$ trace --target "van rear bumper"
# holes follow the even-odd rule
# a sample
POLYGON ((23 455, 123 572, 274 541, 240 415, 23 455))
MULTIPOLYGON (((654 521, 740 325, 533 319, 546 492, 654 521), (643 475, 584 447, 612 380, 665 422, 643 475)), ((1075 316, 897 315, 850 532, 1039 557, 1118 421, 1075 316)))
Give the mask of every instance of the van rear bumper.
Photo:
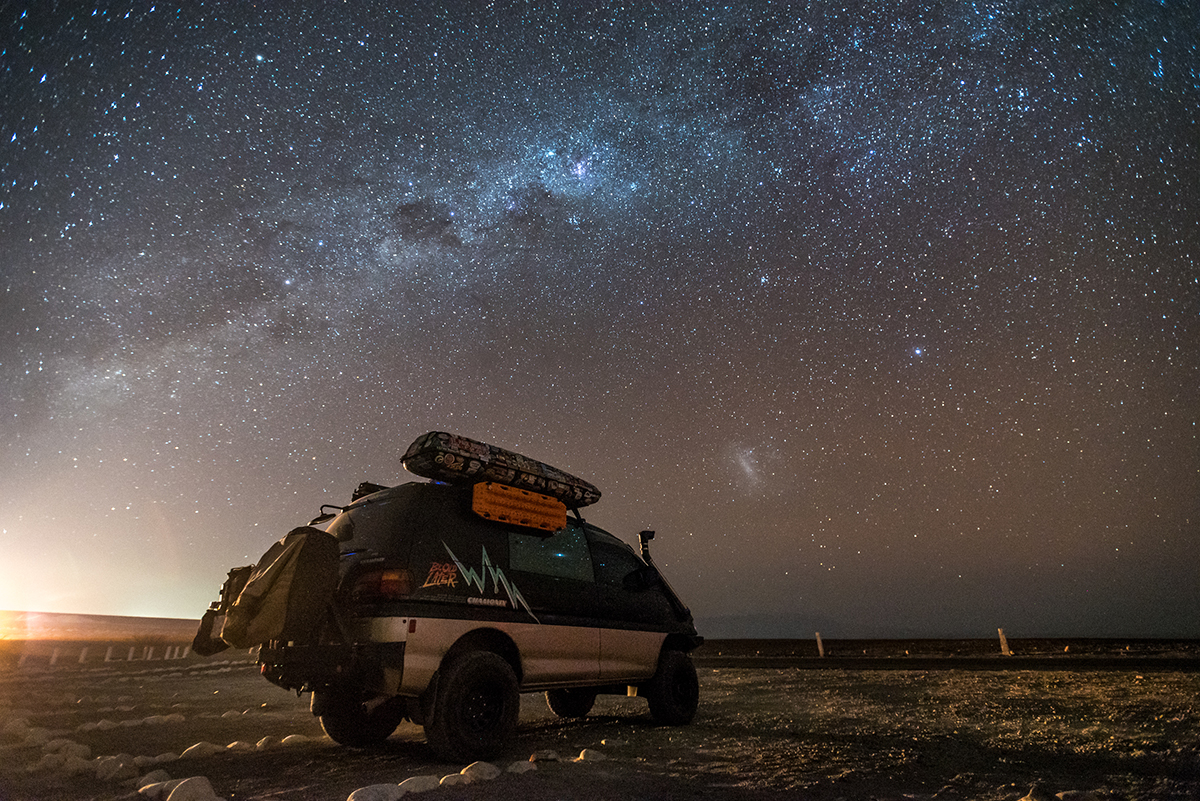
POLYGON ((283 688, 300 692, 327 689, 391 694, 396 690, 403 667, 405 646, 403 642, 375 643, 299 645, 271 642, 261 647, 258 658, 261 674, 271 682, 283 688))

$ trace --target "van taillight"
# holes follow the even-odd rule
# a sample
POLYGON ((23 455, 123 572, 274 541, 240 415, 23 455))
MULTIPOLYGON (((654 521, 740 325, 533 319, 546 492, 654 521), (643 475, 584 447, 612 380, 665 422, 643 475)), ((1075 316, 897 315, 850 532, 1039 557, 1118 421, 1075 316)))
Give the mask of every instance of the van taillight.
POLYGON ((381 600, 393 600, 408 596, 412 590, 411 578, 409 572, 405 569, 390 568, 370 571, 362 575, 356 580, 354 588, 354 596, 357 601, 366 602, 381 600))
POLYGON ((382 570, 380 582, 380 592, 384 597, 393 598, 409 595, 412 589, 410 576, 407 570, 400 569, 382 570))

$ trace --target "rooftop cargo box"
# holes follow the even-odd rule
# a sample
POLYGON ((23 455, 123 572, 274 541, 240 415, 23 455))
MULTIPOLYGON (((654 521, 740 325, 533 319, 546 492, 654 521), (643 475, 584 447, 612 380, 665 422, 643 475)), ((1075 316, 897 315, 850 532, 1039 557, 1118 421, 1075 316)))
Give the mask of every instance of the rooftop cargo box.
POLYGON ((429 432, 416 439, 401 458, 404 468, 417 475, 446 483, 471 484, 488 481, 528 490, 556 498, 569 508, 578 508, 592 504, 599 500, 601 492, 591 483, 546 464, 496 446, 444 432, 429 432))

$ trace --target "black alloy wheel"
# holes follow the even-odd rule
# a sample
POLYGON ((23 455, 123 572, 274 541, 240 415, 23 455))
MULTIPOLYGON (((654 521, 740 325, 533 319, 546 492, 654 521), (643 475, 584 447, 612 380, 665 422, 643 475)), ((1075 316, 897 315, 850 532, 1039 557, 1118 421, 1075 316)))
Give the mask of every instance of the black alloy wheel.
POLYGON ((501 657, 488 651, 474 651, 454 659, 439 677, 433 707, 425 725, 426 739, 438 754, 449 761, 472 761, 492 758, 500 752, 516 728, 519 710, 519 687, 513 668, 501 657))
POLYGON ((388 739, 403 719, 402 707, 394 703, 386 702, 368 711, 363 703, 349 698, 323 699, 324 711, 320 716, 321 727, 332 740, 346 746, 364 748, 378 746, 388 739))
POLYGON ((682 651, 667 649, 662 652, 657 671, 645 688, 650 711, 656 722, 668 725, 684 725, 691 722, 698 708, 699 686, 697 675, 691 658, 682 651))

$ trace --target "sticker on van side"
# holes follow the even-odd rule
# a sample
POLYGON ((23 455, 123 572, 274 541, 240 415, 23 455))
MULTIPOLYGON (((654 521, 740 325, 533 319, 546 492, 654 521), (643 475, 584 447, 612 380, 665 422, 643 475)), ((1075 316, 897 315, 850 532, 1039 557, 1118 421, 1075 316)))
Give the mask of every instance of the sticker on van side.
MULTIPOLYGON (((486 585, 488 578, 492 583, 491 594, 498 594, 502 587, 513 609, 524 608, 536 622, 540 622, 516 586, 508 580, 502 569, 492 564, 485 547, 481 546, 481 566, 479 571, 464 564, 443 540, 443 546, 453 561, 465 584, 469 587, 476 586, 481 594, 487 592, 486 585)), ((504 599, 469 598, 467 602, 491 606, 504 604, 504 599)))
POLYGON ((452 588, 457 588, 458 568, 454 562, 446 563, 437 563, 435 562, 430 564, 430 570, 421 588, 445 586, 452 588))

